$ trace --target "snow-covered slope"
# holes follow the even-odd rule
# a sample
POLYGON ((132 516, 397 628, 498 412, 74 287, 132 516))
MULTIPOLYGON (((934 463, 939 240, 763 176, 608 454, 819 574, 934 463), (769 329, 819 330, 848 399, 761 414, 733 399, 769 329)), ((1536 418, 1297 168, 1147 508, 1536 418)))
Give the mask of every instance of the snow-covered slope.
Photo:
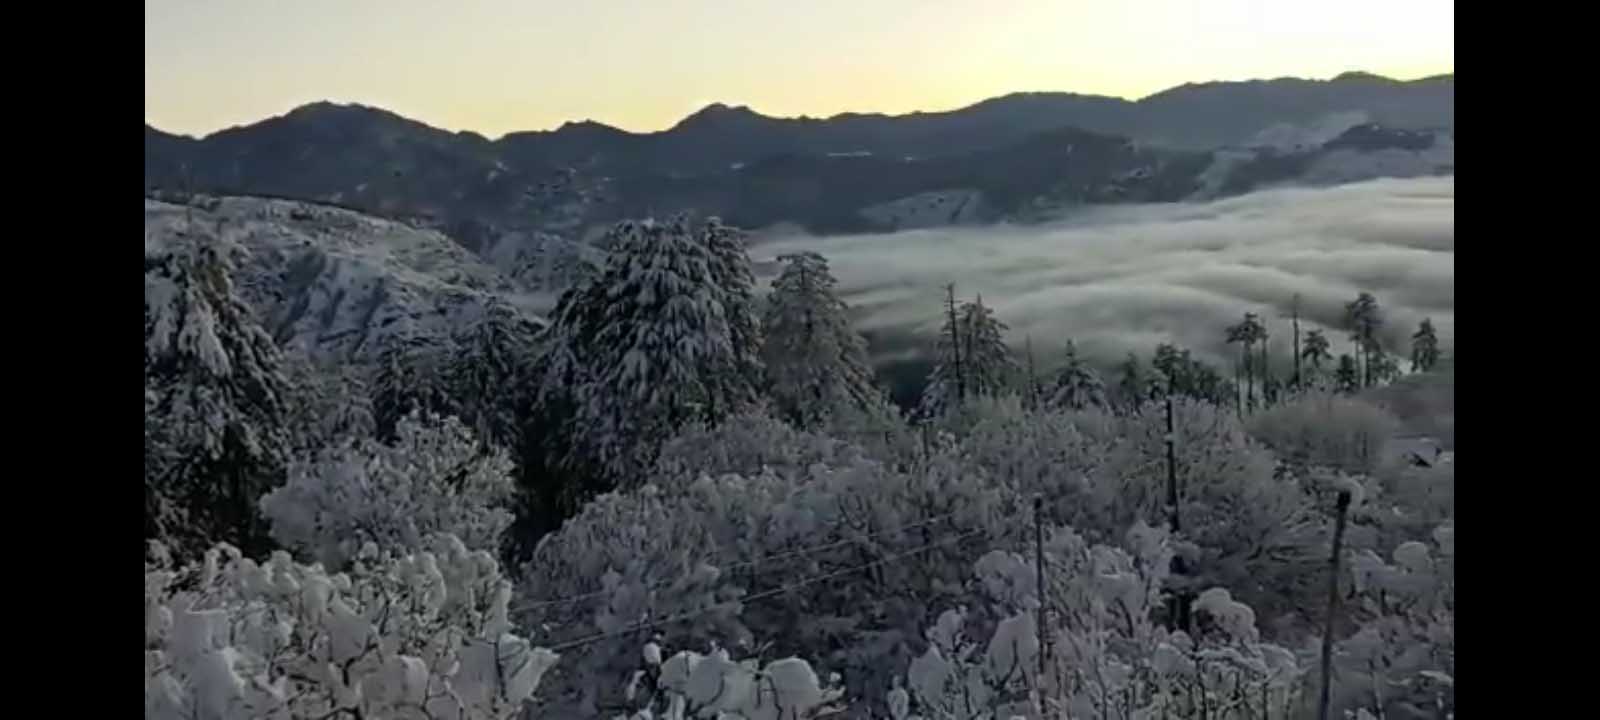
POLYGON ((147 250, 183 233, 222 238, 244 249, 235 281, 267 330, 281 346, 298 348, 317 358, 364 362, 376 358, 386 336, 403 333, 447 333, 477 318, 492 303, 506 303, 532 316, 539 301, 494 267, 443 234, 342 209, 308 203, 256 198, 231 197, 203 199, 188 207, 151 200, 145 202, 145 242, 147 250))
POLYGON ((862 216, 888 230, 912 229, 976 223, 980 221, 980 211, 982 207, 982 195, 978 190, 963 189, 923 193, 864 208, 859 212, 862 216))

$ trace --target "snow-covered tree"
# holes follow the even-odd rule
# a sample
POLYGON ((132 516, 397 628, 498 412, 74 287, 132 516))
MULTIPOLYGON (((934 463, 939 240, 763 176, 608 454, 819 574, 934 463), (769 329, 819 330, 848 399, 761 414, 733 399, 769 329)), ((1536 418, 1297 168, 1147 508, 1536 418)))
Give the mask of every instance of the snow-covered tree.
POLYGON ((1014 391, 1022 368, 1003 337, 1009 327, 995 317, 992 309, 984 305, 981 294, 972 301, 962 305, 961 329, 964 339, 962 358, 969 393, 981 396, 995 396, 1014 391))
POLYGON ((886 400, 874 384, 865 341, 850 325, 847 306, 833 290, 836 282, 824 257, 812 251, 780 256, 785 268, 772 284, 762 325, 765 336, 763 355, 768 391, 780 416, 801 427, 819 427, 839 409, 849 408, 870 414, 887 413, 886 400))
POLYGON ((572 413, 560 422, 556 463, 569 468, 586 467, 599 478, 598 487, 638 482, 640 474, 653 463, 659 444, 685 423, 699 420, 715 422, 746 407, 756 395, 750 381, 760 373, 748 363, 756 351, 735 345, 734 324, 729 322, 728 292, 717 286, 719 268, 732 261, 713 253, 682 217, 665 224, 652 221, 619 223, 606 237, 610 250, 605 271, 594 283, 567 291, 553 314, 537 400, 544 416, 572 413))
POLYGON ((455 414, 483 441, 512 451, 520 448, 530 400, 528 396, 537 350, 535 340, 538 330, 534 324, 507 305, 496 303, 488 306, 482 318, 454 333, 444 378, 455 414))
POLYGON ((956 304, 954 285, 947 285, 943 319, 935 354, 935 363, 917 407, 916 416, 922 422, 942 417, 948 411, 964 402, 968 394, 967 370, 964 363, 965 344, 962 317, 956 304))
POLYGON ((863 458, 833 467, 819 463, 794 477, 771 471, 752 475, 723 475, 602 495, 540 544, 530 565, 528 624, 547 623, 581 633, 617 632, 621 635, 573 650, 573 672, 552 679, 573 714, 604 706, 610 686, 593 681, 632 668, 644 629, 630 635, 629 628, 654 628, 670 646, 704 648, 713 642, 742 654, 756 651, 759 640, 770 639, 772 653, 810 658, 843 675, 853 697, 882 697, 895 671, 887 659, 910 660, 903 642, 917 636, 929 603, 959 603, 967 567, 994 539, 1015 533, 1016 499, 987 483, 973 482, 953 460, 954 454, 931 459, 916 472, 903 473, 863 458), (653 619, 686 616, 683 622, 656 624, 653 619))
POLYGON ((280 367, 280 356, 269 335, 255 321, 233 285, 231 255, 239 249, 218 238, 179 238, 163 248, 146 249, 144 282, 145 482, 147 536, 166 539, 185 555, 197 552, 213 542, 228 541, 253 550, 264 547, 265 537, 255 512, 255 498, 280 481, 290 444, 286 420, 289 387, 280 367))
POLYGON ((724 224, 718 217, 708 217, 697 230, 697 235, 710 254, 710 267, 713 286, 719 293, 728 328, 731 353, 724 368, 714 371, 739 377, 742 382, 730 383, 730 388, 745 393, 744 397, 733 397, 732 404, 742 407, 752 404, 763 379, 762 361, 765 356, 761 351, 763 339, 755 296, 755 277, 747 249, 745 234, 737 228, 724 224))
POLYGON ((262 513, 270 521, 272 537, 283 546, 332 570, 343 570, 363 545, 370 542, 385 548, 420 549, 425 538, 437 533, 451 533, 472 549, 496 552, 512 517, 507 507, 514 491, 512 465, 502 450, 484 448, 459 420, 415 413, 399 421, 392 446, 369 438, 353 438, 292 463, 287 484, 265 495, 260 502, 262 513))
POLYGON ((909 665, 906 687, 889 692, 890 718, 1089 718, 1098 720, 1171 717, 1244 718, 1282 715, 1295 699, 1302 673, 1292 652, 1260 640, 1253 611, 1219 588, 1201 594, 1195 608, 1212 628, 1193 634, 1169 631, 1155 623, 1172 552, 1165 532, 1137 525, 1113 545, 1089 544, 1069 528, 1051 528, 1043 551, 1048 587, 1039 593, 1033 559, 1017 552, 991 551, 974 564, 981 612, 946 611, 928 632, 928 649, 909 665), (1046 625, 1041 633, 1035 615, 1042 599, 1046 625), (1045 653, 1044 674, 1037 672, 1040 651, 1045 653), (988 636, 987 644, 968 639, 988 636))
POLYGON ((1339 392, 1350 394, 1358 392, 1362 387, 1362 378, 1357 361, 1350 354, 1341 354, 1338 359, 1338 363, 1334 378, 1334 386, 1339 392))
POLYGON ((1320 374, 1323 370, 1325 363, 1330 363, 1333 359, 1330 342, 1323 331, 1314 329, 1307 332, 1301 352, 1301 357, 1308 363, 1315 372, 1320 374))
POLYGON ((320 565, 300 565, 280 550, 259 563, 224 544, 206 552, 203 562, 174 568, 158 548, 145 570, 145 717, 154 720, 365 717, 467 720, 508 720, 519 716, 558 656, 513 634, 508 612, 512 589, 491 553, 470 550, 452 536, 437 536, 413 553, 389 553, 369 543, 348 573, 330 574, 320 565))
POLYGON ((924 419, 937 418, 968 398, 978 396, 996 396, 1014 391, 1021 372, 1020 364, 1004 341, 1004 332, 1009 328, 994 316, 993 310, 983 304, 981 296, 955 308, 953 286, 948 291, 945 325, 941 332, 938 350, 938 360, 919 403, 918 416, 924 419))
POLYGON ((386 439, 393 438, 399 421, 415 412, 428 412, 446 415, 457 415, 456 399, 450 391, 449 369, 452 350, 450 340, 423 333, 400 332, 387 337, 378 353, 377 364, 371 386, 371 404, 374 426, 377 436, 386 439))
POLYGON ((1440 356, 1437 334, 1430 318, 1424 318, 1421 322, 1417 331, 1412 336, 1411 371, 1416 372, 1426 372, 1430 370, 1438 363, 1440 356))
POLYGON ((664 444, 655 471, 657 482, 664 485, 692 483, 702 475, 717 477, 729 474, 753 476, 769 471, 791 478, 805 477, 814 465, 821 464, 836 467, 848 465, 864 457, 863 449, 858 445, 819 431, 799 429, 769 415, 751 412, 733 416, 726 422, 713 426, 693 424, 664 444))
POLYGON ((1399 421, 1382 409, 1363 400, 1330 393, 1305 393, 1286 403, 1276 406, 1250 418, 1248 425, 1251 435, 1275 451, 1281 459, 1302 465, 1326 467, 1352 473, 1374 474, 1387 458, 1386 446, 1399 429, 1399 421))
POLYGON ((1090 407, 1106 407, 1106 401, 1104 384, 1096 371, 1078 356, 1074 343, 1070 340, 1066 342, 1065 363, 1059 371, 1050 394, 1049 406, 1058 409, 1079 410, 1090 407))
POLYGON ((1383 351, 1377 334, 1384 322, 1381 309, 1373 294, 1366 292, 1359 292, 1357 298, 1345 305, 1344 328, 1349 331, 1351 340, 1356 346, 1359 353, 1358 373, 1362 387, 1371 387, 1375 381, 1372 356, 1383 351))
POLYGON ((293 451, 297 454, 307 454, 351 438, 371 437, 376 433, 368 371, 357 365, 319 362, 301 353, 290 352, 282 358, 290 394, 287 404, 287 421, 293 440, 293 451))
POLYGON ((1349 565, 1356 601, 1354 612, 1361 621, 1357 632, 1335 644, 1335 712, 1367 711, 1374 717, 1451 717, 1455 711, 1454 525, 1438 526, 1428 542, 1409 541, 1394 549, 1391 563, 1369 550, 1355 554, 1349 565))
POLYGON ((1118 380, 1116 386, 1119 406, 1137 410, 1147 399, 1147 394, 1151 385, 1151 379, 1136 355, 1130 352, 1118 367, 1118 380))

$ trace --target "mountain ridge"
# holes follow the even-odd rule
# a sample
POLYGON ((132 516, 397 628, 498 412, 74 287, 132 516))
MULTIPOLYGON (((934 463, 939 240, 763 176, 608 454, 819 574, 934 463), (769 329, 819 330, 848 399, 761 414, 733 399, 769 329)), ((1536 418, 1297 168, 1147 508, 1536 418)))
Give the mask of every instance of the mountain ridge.
MULTIPOLYGON (((554 128, 509 131, 493 139, 479 132, 468 129, 452 131, 434 127, 442 132, 479 137, 496 144, 514 135, 559 133, 572 127, 597 127, 622 135, 647 136, 668 133, 689 119, 708 110, 742 110, 762 119, 819 122, 868 118, 898 119, 963 113, 999 101, 1030 97, 1095 100, 1137 104, 1183 89, 1285 82, 1320 84, 1376 80, 1393 85, 1425 85, 1446 82, 1453 84, 1454 73, 1444 73, 1407 80, 1401 80, 1354 69, 1327 79, 1286 76, 1268 79, 1222 80, 1188 82, 1135 98, 1068 91, 1015 91, 975 101, 955 108, 940 110, 914 110, 902 113, 871 111, 843 111, 827 116, 790 116, 766 114, 744 105, 714 101, 666 127, 656 130, 632 131, 590 118, 566 120, 554 128)), ((404 119, 401 115, 380 107, 355 101, 339 102, 324 99, 299 105, 280 115, 266 117, 251 123, 229 126, 199 135, 167 131, 145 122, 146 128, 170 137, 204 140, 221 133, 292 115, 302 111, 324 107, 353 108, 375 111, 404 119)))

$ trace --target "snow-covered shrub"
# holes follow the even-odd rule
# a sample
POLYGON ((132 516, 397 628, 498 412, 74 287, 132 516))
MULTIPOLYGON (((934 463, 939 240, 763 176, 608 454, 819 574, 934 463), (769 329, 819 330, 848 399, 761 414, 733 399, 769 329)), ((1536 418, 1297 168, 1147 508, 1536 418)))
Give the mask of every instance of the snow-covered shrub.
POLYGON ((1204 626, 1196 635, 1166 630, 1154 623, 1171 554, 1166 532, 1137 525, 1125 537, 1126 548, 1089 543, 1069 528, 1053 528, 1045 546, 1047 631, 1042 638, 1036 633, 1037 594, 1033 561, 1023 555, 999 551, 988 553, 974 565, 979 596, 992 617, 1002 618, 986 633, 978 611, 945 613, 928 633, 930 647, 908 668, 906 690, 891 690, 888 703, 893 718, 1074 718, 1127 720, 1162 717, 1260 718, 1265 704, 1278 716, 1294 701, 1302 673, 1292 653, 1275 645, 1260 643, 1253 611, 1219 588, 1201 594, 1194 607, 1204 626), (1038 674, 1038 653, 1045 648, 1045 673, 1038 674), (964 639, 990 636, 985 646, 964 639))
MULTIPOLYGON (((539 545, 527 579, 527 595, 536 607, 527 616, 530 623, 546 622, 573 631, 589 622, 588 633, 688 614, 686 621, 655 625, 671 646, 706 647, 711 641, 743 653, 754 650, 754 628, 773 643, 772 652, 808 657, 845 676, 853 697, 883 697, 899 663, 910 661, 908 642, 919 636, 930 603, 953 604, 965 597, 963 582, 972 561, 999 539, 1016 534, 1017 503, 952 462, 936 462, 906 474, 864 458, 842 467, 815 464, 806 473, 708 476, 671 490, 652 486, 600 497, 539 545)), ((572 712, 593 712, 606 688, 592 679, 628 667, 634 656, 630 645, 618 638, 573 650, 573 674, 551 680, 585 702, 572 712)))
POLYGON ((663 660, 660 646, 652 642, 644 646, 642 668, 634 672, 624 694, 629 706, 636 709, 631 716, 618 715, 616 720, 685 720, 689 718, 716 718, 720 720, 802 720, 829 714, 840 708, 835 702, 845 695, 835 676, 821 680, 809 662, 793 656, 763 663, 756 659, 733 661, 727 649, 715 648, 707 655, 683 650, 663 660))
POLYGON ((425 537, 438 532, 452 533, 474 550, 498 551, 501 537, 513 519, 506 506, 514 491, 511 462, 502 451, 486 450, 458 420, 414 413, 398 423, 394 444, 383 444, 370 437, 354 438, 291 464, 289 482, 261 498, 259 507, 271 525, 272 537, 283 546, 334 569, 343 569, 359 548, 370 541, 382 548, 417 550, 425 537))
POLYGON ((1430 542, 1405 541, 1393 551, 1390 563, 1371 551, 1356 552, 1349 563, 1356 600, 1351 612, 1360 622, 1357 632, 1335 644, 1334 667, 1335 709, 1345 711, 1367 710, 1377 717, 1432 717, 1454 712, 1454 642, 1455 562, 1453 525, 1441 525, 1434 530, 1430 542))
MULTIPOLYGON (((1177 545, 1187 564, 1184 581, 1200 587, 1218 585, 1230 588, 1273 619, 1312 601, 1316 585, 1310 581, 1327 525, 1298 481, 1276 476, 1273 455, 1247 437, 1231 413, 1205 402, 1178 397, 1173 404, 1180 537, 1177 545)), ((1070 526, 1092 543, 1118 545, 1126 529, 1139 523, 1164 527, 1169 524, 1165 404, 1153 403, 1125 416, 1094 408, 1070 412, 1049 411, 1002 414, 975 423, 958 444, 945 451, 967 476, 990 478, 1010 496, 1044 498, 1045 522, 1070 526)))
POLYGON ((1251 435, 1287 460, 1300 464, 1328 467, 1347 472, 1374 473, 1382 467, 1387 456, 1385 449, 1389 441, 1400 429, 1399 422, 1384 410, 1363 400, 1333 393, 1307 393, 1251 416, 1248 425, 1251 435))
POLYGON ((173 569, 157 550, 145 573, 145 717, 154 720, 356 717, 508 720, 518 715, 558 656, 513 634, 507 612, 512 590, 490 553, 470 550, 448 535, 431 537, 425 550, 403 555, 384 554, 369 544, 348 573, 329 574, 319 565, 300 565, 280 550, 260 564, 226 545, 208 551, 202 562, 173 569))
POLYGON ((862 455, 862 451, 849 442, 818 432, 800 430, 766 413, 748 412, 736 415, 713 427, 700 423, 691 425, 663 445, 654 477, 664 484, 675 478, 684 483, 692 482, 701 475, 718 476, 729 474, 753 476, 768 470, 789 477, 806 474, 812 466, 819 463, 837 466, 848 465, 862 455))

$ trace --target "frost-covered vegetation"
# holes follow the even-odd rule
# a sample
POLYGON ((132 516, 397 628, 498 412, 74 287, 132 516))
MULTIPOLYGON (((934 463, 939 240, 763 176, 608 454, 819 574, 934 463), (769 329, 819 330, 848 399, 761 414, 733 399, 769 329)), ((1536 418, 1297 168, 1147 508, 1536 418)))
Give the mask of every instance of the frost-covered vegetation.
POLYGON ((147 243, 145 317, 146 717, 165 718, 816 718, 1315 718, 1326 674, 1331 717, 1453 717, 1454 707, 1454 452, 1393 452, 1398 439, 1454 417, 1449 355, 1427 322, 1415 332, 1404 373, 1376 297, 1363 293, 1348 305, 1346 327, 1354 352, 1334 358, 1326 330, 1276 326, 1256 312, 1217 332, 1240 349, 1234 367, 1216 368, 1169 344, 1102 375, 1068 341, 1061 352, 1019 357, 992 307, 949 291, 928 310, 936 365, 916 408, 896 409, 878 386, 825 259, 811 252, 784 256, 770 295, 758 297, 740 233, 718 221, 622 222, 602 241, 607 260, 563 295, 544 329, 492 307, 461 328, 389 332, 372 370, 326 364, 276 346, 232 284, 234 249, 205 240, 147 243), (1293 333, 1295 358, 1270 357, 1269 334, 1293 333))

